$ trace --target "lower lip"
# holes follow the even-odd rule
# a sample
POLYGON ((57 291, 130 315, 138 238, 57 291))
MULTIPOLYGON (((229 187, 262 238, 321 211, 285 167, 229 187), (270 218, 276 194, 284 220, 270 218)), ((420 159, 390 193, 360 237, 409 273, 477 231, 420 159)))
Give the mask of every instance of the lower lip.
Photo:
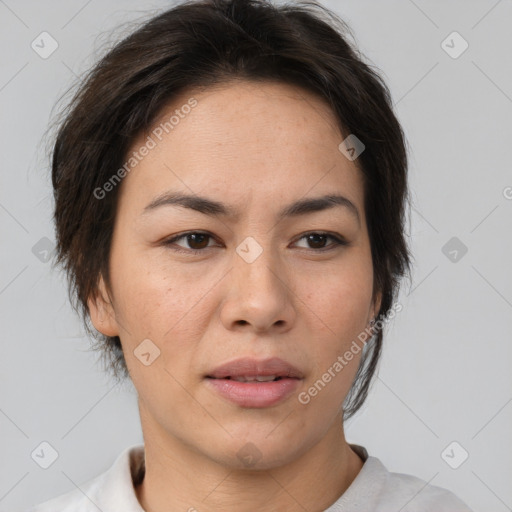
POLYGON ((241 382, 229 379, 222 379, 206 378, 209 385, 222 396, 232 402, 242 407, 262 408, 272 406, 282 401, 297 389, 300 383, 300 379, 290 378, 283 378, 277 381, 261 382, 254 381, 250 382, 241 382))

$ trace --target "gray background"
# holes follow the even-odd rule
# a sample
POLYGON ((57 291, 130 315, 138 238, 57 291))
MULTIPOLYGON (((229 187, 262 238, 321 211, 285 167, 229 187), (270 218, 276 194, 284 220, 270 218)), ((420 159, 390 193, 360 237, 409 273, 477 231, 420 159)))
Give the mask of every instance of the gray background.
MULTIPOLYGON (((413 286, 404 288, 399 299, 404 308, 387 327, 386 344, 379 375, 365 408, 347 425, 347 440, 363 445, 392 471, 413 474, 456 493, 476 511, 512 511, 512 440, 509 433, 512 420, 512 271, 512 176, 510 160, 512 113, 511 27, 512 2, 508 0, 431 2, 406 0, 374 1, 324 1, 351 25, 359 48, 381 71, 389 86, 410 146, 410 184, 412 192, 411 239, 415 260, 413 286), (444 50, 459 53, 461 40, 446 37, 456 30, 470 46, 455 59, 444 50), (462 458, 465 449, 469 458, 456 469, 462 458), (445 244, 454 236, 459 247, 445 244), (460 252, 461 242, 468 248, 466 255, 460 252)), ((119 387, 104 372, 69 306, 63 274, 51 270, 45 251, 53 239, 51 188, 42 138, 51 118, 53 106, 80 73, 87 70, 106 42, 128 32, 128 26, 110 32, 122 23, 148 18, 170 2, 94 0, 44 1, 0 0, 0 100, 1 114, 0 216, 1 244, 0 303, 2 350, 0 361, 0 511, 16 511, 74 488, 105 470, 126 446, 142 442, 135 392, 130 382, 119 387), (58 459, 47 469, 42 469, 30 455, 45 440, 58 451, 58 459), (44 60, 30 46, 43 30, 57 41, 58 49, 44 60)))

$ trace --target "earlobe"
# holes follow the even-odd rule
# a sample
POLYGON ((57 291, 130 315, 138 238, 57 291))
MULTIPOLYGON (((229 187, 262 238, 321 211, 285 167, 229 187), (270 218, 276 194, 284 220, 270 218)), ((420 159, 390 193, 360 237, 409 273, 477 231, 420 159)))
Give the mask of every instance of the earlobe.
POLYGON ((103 277, 100 277, 97 293, 93 296, 89 297, 88 304, 89 314, 93 325, 98 331, 106 336, 112 337, 120 335, 113 307, 107 293, 103 277))

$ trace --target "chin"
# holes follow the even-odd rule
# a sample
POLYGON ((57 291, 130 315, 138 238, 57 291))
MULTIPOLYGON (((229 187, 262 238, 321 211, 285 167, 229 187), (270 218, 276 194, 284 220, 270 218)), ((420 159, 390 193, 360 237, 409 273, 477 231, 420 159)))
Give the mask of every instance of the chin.
POLYGON ((315 444, 314 440, 307 442, 305 437, 301 434, 299 444, 285 434, 281 436, 267 433, 247 435, 247 427, 244 436, 230 438, 223 447, 221 442, 213 444, 221 448, 220 452, 213 453, 209 450, 211 458, 220 464, 230 469, 253 471, 271 470, 292 463, 315 444))

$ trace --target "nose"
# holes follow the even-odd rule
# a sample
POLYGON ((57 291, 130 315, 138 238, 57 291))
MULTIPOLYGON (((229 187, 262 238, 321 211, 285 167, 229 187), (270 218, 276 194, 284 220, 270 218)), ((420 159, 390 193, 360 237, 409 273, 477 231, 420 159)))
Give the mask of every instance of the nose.
POLYGON ((233 257, 233 267, 224 281, 225 291, 225 297, 221 309, 221 320, 227 330, 247 330, 259 334, 277 332, 285 332, 291 328, 295 320, 296 314, 295 304, 296 300, 292 288, 291 277, 278 259, 272 255, 270 250, 266 249, 253 261, 247 260, 237 254, 233 257))

